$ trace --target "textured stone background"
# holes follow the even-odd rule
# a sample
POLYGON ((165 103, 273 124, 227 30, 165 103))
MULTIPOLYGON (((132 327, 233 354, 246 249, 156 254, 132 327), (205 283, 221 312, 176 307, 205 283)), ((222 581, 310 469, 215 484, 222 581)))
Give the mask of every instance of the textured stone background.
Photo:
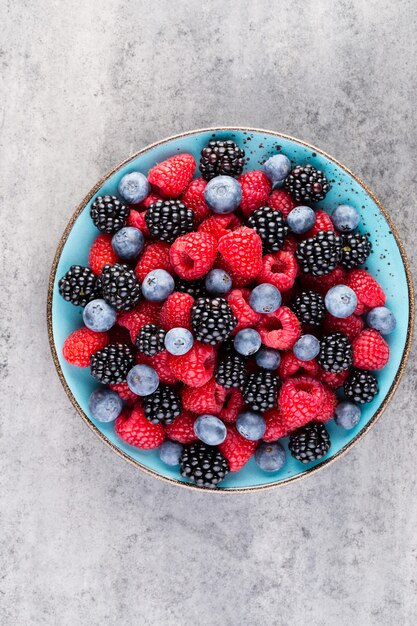
POLYGON ((139 473, 112 453, 82 424, 66 397, 52 365, 47 340, 45 314, 48 274, 56 245, 73 210, 92 185, 113 165, 149 142, 191 128, 213 125, 249 125, 285 131, 318 145, 360 174, 391 212, 416 268, 414 224, 417 146, 415 125, 417 29, 413 0, 396 3, 372 0, 241 2, 145 1, 4 0, 0 7, 1 179, 1 288, 0 563, 0 624, 7 626, 46 625, 240 626, 265 624, 327 626, 415 625, 417 536, 415 390, 417 374, 413 356, 395 400, 366 439, 340 461, 307 480, 276 491, 222 498, 173 488, 139 473))

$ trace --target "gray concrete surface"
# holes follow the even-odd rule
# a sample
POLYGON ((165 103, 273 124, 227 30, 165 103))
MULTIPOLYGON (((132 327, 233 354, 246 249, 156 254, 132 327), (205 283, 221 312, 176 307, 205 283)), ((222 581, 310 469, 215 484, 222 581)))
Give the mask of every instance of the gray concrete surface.
POLYGON ((413 354, 403 383, 388 411, 363 442, 337 463, 312 478, 272 492, 221 498, 172 488, 137 472, 100 443, 75 414, 61 387, 50 358, 45 321, 47 281, 55 247, 75 206, 100 176, 126 156, 155 139, 198 126, 242 124, 280 130, 315 143, 355 170, 370 184, 393 215, 416 269, 415 236, 417 135, 415 127, 417 29, 414 1, 393 2, 370 0, 252 2, 135 0, 65 1, 6 0, 0 5, 1 125, 1 286, 0 623, 5 626, 48 625, 234 626, 289 625, 383 626, 416 624, 417 476, 415 389, 417 373, 413 354))

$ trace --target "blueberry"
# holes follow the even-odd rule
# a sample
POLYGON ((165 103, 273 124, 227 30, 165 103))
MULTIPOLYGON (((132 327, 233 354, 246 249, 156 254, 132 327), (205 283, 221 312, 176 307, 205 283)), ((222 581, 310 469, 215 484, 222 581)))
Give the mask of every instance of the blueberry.
POLYGON ((116 310, 103 299, 96 299, 89 302, 85 307, 83 311, 83 320, 86 327, 93 331, 100 332, 104 332, 112 328, 116 321, 116 310))
POLYGON ((288 214, 287 219, 288 226, 293 233, 297 234, 301 234, 305 233, 312 228, 315 222, 316 218, 315 213, 313 209, 307 206, 297 206, 288 214))
POLYGON ((118 187, 118 192, 128 204, 137 204, 143 201, 149 193, 150 189, 149 183, 145 175, 139 172, 131 172, 131 173, 124 175, 120 181, 118 187))
POLYGON ((360 419, 361 415, 361 410, 356 404, 346 401, 338 404, 335 410, 335 416, 334 420, 337 425, 347 430, 354 428, 358 423, 360 419))
POLYGON ((320 341, 314 336, 310 334, 306 334, 301 336, 294 345, 293 348, 294 355, 301 361, 309 361, 315 358, 318 354, 320 350, 320 341))
POLYGON ((112 247, 115 252, 121 259, 126 260, 134 259, 142 252, 144 245, 144 237, 141 231, 134 227, 124 227, 114 235, 112 239, 112 247))
POLYGON ((249 356, 255 354, 259 349, 261 345, 261 338, 259 334, 256 330, 250 328, 246 328, 239 331, 236 335, 234 339, 234 347, 237 352, 244 356, 249 356))
POLYGON ((205 281, 205 285, 206 289, 210 294, 217 295, 225 295, 231 290, 232 286, 232 280, 230 275, 225 271, 221 269, 212 269, 207 275, 205 281))
POLYGON ((172 466, 178 466, 180 463, 180 459, 183 449, 183 444, 169 440, 165 440, 161 445, 158 450, 160 459, 167 465, 172 466))
POLYGON ((200 440, 208 445, 214 446, 220 444, 226 439, 227 431, 223 422, 217 416, 206 414, 198 417, 197 418, 194 423, 194 433, 200 440))
POLYGON ((227 214, 232 212, 237 209, 241 201, 242 195, 241 187, 238 181, 231 177, 222 175, 223 176, 218 176, 209 181, 204 191, 204 196, 207 204, 214 213, 223 214, 227 214))
POLYGON ((262 283, 253 289, 250 295, 249 302, 251 308, 256 312, 265 314, 274 312, 280 307, 282 300, 281 293, 274 285, 267 283, 262 283))
POLYGON ((337 230, 343 233, 351 232, 357 228, 360 220, 360 216, 357 210, 353 207, 349 205, 340 205, 332 212, 331 219, 333 224, 337 230))
POLYGON ((121 412, 123 407, 123 402, 119 395, 116 392, 109 389, 99 388, 90 395, 88 402, 89 410, 95 419, 101 422, 111 422, 115 420, 121 412))
POLYGON ((264 170, 267 176, 273 184, 278 183, 282 183, 284 179, 288 176, 292 168, 290 160, 285 155, 281 154, 276 154, 269 158, 264 164, 264 170))
POLYGON ((266 424, 264 419, 261 414, 248 410, 240 413, 236 420, 236 428, 242 437, 251 441, 257 441, 263 437, 266 429, 266 424))
POLYGON ((357 297, 354 291, 346 285, 336 285, 328 290, 325 296, 325 306, 328 312, 335 317, 340 318, 347 318, 355 311, 357 304, 357 297))
POLYGON ((388 308, 380 306, 373 309, 368 313, 367 318, 367 322, 370 327, 379 331, 383 335, 387 335, 393 332, 396 326, 396 319, 392 312, 388 308))
POLYGON ((268 442, 261 442, 255 452, 254 458, 258 466, 263 470, 269 472, 277 471, 282 468, 285 463, 286 457, 285 451, 282 445, 278 442, 266 443, 268 442))
POLYGON ((260 349, 256 354, 256 362, 258 366, 264 369, 271 370, 277 369, 280 364, 281 360, 281 356, 279 352, 273 349, 264 347, 260 349))
POLYGON ((155 392, 159 385, 159 377, 155 370, 149 366, 141 364, 135 366, 128 372, 127 379, 128 388, 139 396, 148 396, 155 392))
POLYGON ((190 350, 193 345, 193 341, 194 341, 192 333, 187 329, 179 327, 177 327, 170 330, 166 333, 164 341, 166 350, 171 354, 177 356, 186 354, 190 350))
POLYGON ((170 294, 175 290, 175 282, 171 275, 166 271, 162 269, 156 269, 148 273, 143 281, 141 289, 145 299, 156 302, 160 302, 166 300, 170 294))

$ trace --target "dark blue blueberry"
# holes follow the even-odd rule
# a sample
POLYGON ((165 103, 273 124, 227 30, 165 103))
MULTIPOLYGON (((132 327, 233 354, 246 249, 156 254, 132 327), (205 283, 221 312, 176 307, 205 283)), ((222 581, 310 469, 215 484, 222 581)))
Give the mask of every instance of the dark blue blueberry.
POLYGON ((347 318, 355 311, 357 304, 357 297, 354 291, 349 287, 345 285, 336 285, 328 290, 325 296, 325 306, 328 312, 333 316, 339 318, 347 318))
POLYGON ((249 302, 250 305, 253 310, 259 313, 267 314, 275 311, 280 307, 282 300, 281 293, 274 285, 267 283, 262 283, 253 289, 250 295, 249 302))
POLYGON ((234 339, 234 347, 236 351, 240 354, 244 356, 249 356, 255 354, 259 349, 261 345, 261 338, 259 334, 256 330, 250 328, 246 328, 239 331, 236 335, 234 339))
POLYGON ((115 309, 102 299, 96 299, 89 302, 85 307, 83 311, 83 320, 85 325, 91 330, 98 332, 105 332, 112 328, 116 321, 117 314, 115 309))
POLYGON ((384 307, 376 307, 369 312, 367 316, 367 322, 370 327, 379 331, 383 335, 387 335, 393 332, 396 327, 396 319, 392 312, 388 308, 384 307))
POLYGON ((269 158, 264 164, 264 170, 267 176, 274 185, 277 183, 281 184, 288 175, 292 168, 290 160, 285 155, 281 154, 276 154, 269 158))
POLYGON ((243 438, 252 441, 259 441, 263 436, 266 429, 266 424, 262 415, 253 411, 248 410, 240 413, 236 420, 236 428, 243 438))
POLYGON ((145 299, 149 301, 160 302, 166 300, 170 294, 175 290, 175 282, 171 275, 166 271, 162 269, 156 269, 148 273, 143 281, 141 289, 145 299))
POLYGON ((331 219, 335 227, 339 232, 346 233, 350 232, 354 230, 359 226, 360 216, 357 210, 353 207, 349 205, 340 205, 332 212, 331 219))
POLYGON ((118 185, 118 191, 127 204, 137 204, 143 201, 149 193, 150 189, 149 183, 145 175, 139 172, 132 172, 123 176, 118 185))
POLYGON ((179 327, 177 327, 170 330, 166 333, 164 341, 166 350, 171 354, 177 356, 186 354, 190 350, 193 345, 193 341, 194 341, 192 333, 187 329, 179 327))
POLYGON ((143 364, 135 365, 128 373, 127 378, 128 388, 139 396, 147 396, 153 394, 159 386, 159 377, 155 370, 151 367, 143 364))
POLYGON ((205 285, 206 289, 210 294, 217 295, 225 295, 231 290, 232 286, 232 281, 231 277, 227 272, 222 269, 212 269, 207 275, 205 279, 205 285))
POLYGON ((335 410, 335 423, 339 426, 347 430, 354 428, 358 423, 361 417, 361 411, 359 407, 355 404, 351 402, 346 401, 338 404, 335 410))
POLYGON ((141 231, 134 227, 124 227, 114 235, 112 239, 112 248, 119 257, 124 260, 130 260, 135 258, 142 252, 144 245, 144 237, 141 231))
POLYGON ((269 443, 265 442, 261 442, 255 452, 255 461, 260 468, 264 471, 271 472, 278 471, 284 466, 286 458, 286 454, 282 445, 278 442, 273 442, 269 443))
POLYGON ((225 176, 218 176, 209 181, 204 191, 204 196, 207 204, 214 213, 221 214, 227 214, 232 212, 237 209, 241 201, 242 193, 240 183, 235 179, 229 176, 225 176))
POLYGON ((294 345, 293 348, 294 355, 301 361, 309 361, 315 358, 319 354, 320 348, 320 341, 314 336, 310 334, 306 334, 301 336, 294 345))
POLYGON ((224 423, 217 416, 206 414, 198 417, 197 418, 194 423, 194 430, 195 434, 200 440, 208 445, 214 446, 220 444, 225 440, 227 433, 224 423))
POLYGON ((279 352, 271 348, 263 347, 256 354, 256 362, 258 366, 264 369, 270 370, 274 370, 278 368, 280 364, 281 360, 281 356, 279 352))
POLYGON ((123 401, 116 392, 109 389, 99 388, 90 395, 88 403, 89 409, 95 419, 101 422, 112 422, 118 417, 122 410, 123 406, 123 401))
POLYGON ((161 445, 158 450, 159 456, 162 461, 167 465, 172 466, 178 466, 180 463, 180 459, 183 449, 183 444, 169 440, 165 440, 161 445))
POLYGON ((315 222, 316 218, 315 213, 311 207, 305 206, 296 206, 288 215, 287 220, 288 226, 293 233, 297 234, 301 234, 305 233, 312 228, 315 222))

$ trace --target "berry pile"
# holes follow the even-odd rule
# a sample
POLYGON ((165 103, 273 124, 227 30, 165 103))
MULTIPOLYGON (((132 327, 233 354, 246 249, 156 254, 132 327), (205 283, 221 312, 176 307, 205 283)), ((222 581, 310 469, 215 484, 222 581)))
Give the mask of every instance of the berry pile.
POLYGON ((162 462, 179 468, 182 476, 199 486, 213 489, 231 472, 238 472, 252 457, 261 470, 274 473, 284 466, 288 452, 300 463, 311 463, 326 456, 332 445, 325 423, 332 419, 339 428, 353 429, 361 419, 360 405, 372 401, 378 392, 376 372, 389 361, 389 348, 385 337, 395 329, 395 317, 385 305, 385 294, 376 280, 362 267, 372 250, 368 236, 358 231, 359 214, 352 205, 340 205, 330 214, 314 205, 324 200, 331 186, 324 173, 309 164, 293 164, 284 154, 275 154, 266 161, 262 170, 244 172, 245 152, 236 142, 211 140, 202 150, 199 166, 201 177, 195 177, 197 165, 191 154, 178 154, 154 166, 146 175, 136 171, 121 177, 117 196, 97 196, 91 204, 91 217, 99 233, 89 252, 88 267, 73 265, 59 281, 59 292, 66 301, 83 308, 84 327, 74 331, 63 344, 63 358, 76 367, 90 367, 91 375, 104 386, 94 390, 89 401, 90 414, 100 422, 114 422, 115 433, 128 444, 146 450, 158 448, 162 462))

